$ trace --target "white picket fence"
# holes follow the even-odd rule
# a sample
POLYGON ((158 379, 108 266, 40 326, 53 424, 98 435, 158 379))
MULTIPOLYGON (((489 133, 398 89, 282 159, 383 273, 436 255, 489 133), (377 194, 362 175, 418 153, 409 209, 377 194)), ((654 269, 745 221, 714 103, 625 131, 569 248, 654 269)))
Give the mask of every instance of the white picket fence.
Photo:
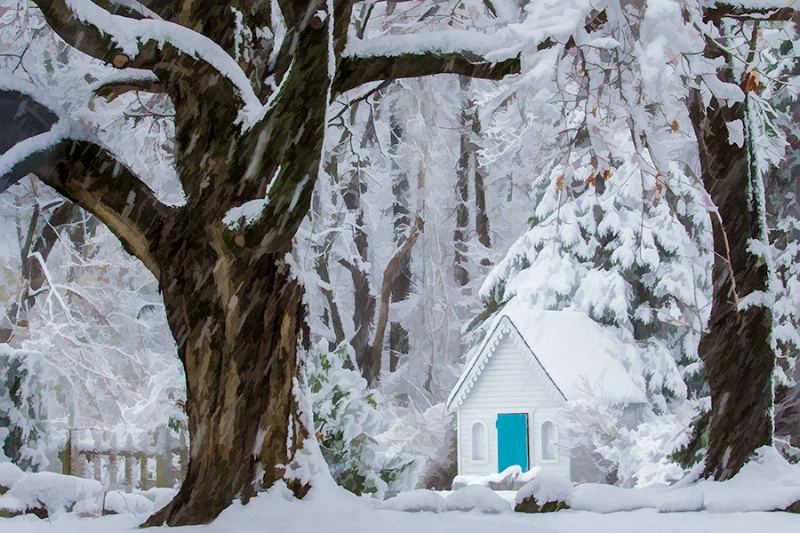
POLYGON ((156 438, 158 445, 155 450, 144 451, 117 447, 111 450, 86 449, 78 444, 78 439, 73 439, 73 430, 70 430, 66 446, 59 454, 63 474, 98 480, 109 490, 121 490, 129 492, 135 489, 146 490, 155 487, 174 487, 184 479, 188 462, 188 440, 185 432, 180 432, 177 439, 170 430, 164 428, 157 431, 156 438))

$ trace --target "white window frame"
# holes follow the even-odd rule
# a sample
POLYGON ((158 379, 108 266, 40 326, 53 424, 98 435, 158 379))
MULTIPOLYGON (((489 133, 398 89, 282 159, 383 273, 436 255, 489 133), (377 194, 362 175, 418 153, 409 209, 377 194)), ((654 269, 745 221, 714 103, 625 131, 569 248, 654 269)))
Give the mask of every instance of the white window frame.
POLYGON ((474 463, 485 464, 489 462, 489 435, 488 428, 485 422, 481 420, 475 420, 470 427, 470 452, 469 454, 470 462, 474 463), (482 439, 483 437, 482 448, 484 453, 482 458, 476 458, 476 445, 475 431, 477 426, 482 427, 482 439))
POLYGON ((545 420, 539 427, 540 447, 540 451, 539 455, 541 463, 546 464, 554 464, 560 462, 558 445, 559 443, 558 426, 551 420, 545 420), (552 435, 553 439, 551 443, 551 447, 553 454, 552 458, 545 458, 545 427, 548 423, 552 429, 552 435))

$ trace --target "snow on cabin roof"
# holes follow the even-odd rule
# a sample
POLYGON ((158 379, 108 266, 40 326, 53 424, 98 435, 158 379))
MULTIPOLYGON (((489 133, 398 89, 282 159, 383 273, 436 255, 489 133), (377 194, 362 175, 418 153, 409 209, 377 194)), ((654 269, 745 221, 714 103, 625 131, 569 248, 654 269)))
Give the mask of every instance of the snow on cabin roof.
POLYGON ((601 326, 584 313, 569 311, 535 311, 516 309, 501 312, 490 327, 488 334, 461 376, 447 401, 448 412, 461 404, 494 351, 488 347, 510 330, 502 326, 506 322, 517 332, 527 347, 533 362, 538 362, 565 398, 571 400, 589 397, 602 398, 613 403, 642 403, 646 401, 643 385, 638 384, 618 359, 625 351, 634 350, 635 346, 620 339, 609 329, 601 326))

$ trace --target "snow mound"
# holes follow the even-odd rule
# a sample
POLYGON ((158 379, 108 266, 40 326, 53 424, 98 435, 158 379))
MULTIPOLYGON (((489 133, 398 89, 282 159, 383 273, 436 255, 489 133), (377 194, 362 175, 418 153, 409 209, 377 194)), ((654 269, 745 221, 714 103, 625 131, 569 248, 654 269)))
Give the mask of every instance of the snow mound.
POLYGON ((535 478, 518 491, 515 500, 516 505, 531 497, 540 505, 550 502, 566 502, 573 492, 573 487, 571 482, 565 478, 553 475, 544 474, 535 478))
POLYGON ((129 513, 137 515, 142 514, 149 514, 153 512, 154 506, 153 502, 143 495, 120 492, 121 491, 110 491, 105 497, 104 508, 106 512, 113 512, 119 514, 124 514, 129 513))
POLYGON ((445 498, 433 491, 426 489, 420 489, 411 491, 399 493, 398 495, 382 503, 381 508, 398 511, 413 512, 439 512, 445 508, 445 498))
POLYGON ((471 485, 482 485, 496 490, 500 490, 514 488, 519 488, 523 486, 538 475, 541 469, 540 467, 533 467, 528 471, 523 473, 520 465, 513 465, 498 473, 494 473, 483 476, 473 475, 458 475, 454 478, 453 485, 453 491, 471 485))
POLYGON ((784 509, 795 502, 800 501, 800 465, 793 465, 787 462, 774 447, 764 447, 758 449, 752 460, 747 463, 736 476, 725 482, 706 481, 699 483, 704 492, 704 508, 712 512, 765 511, 784 509))
POLYGON ((134 493, 145 497, 153 503, 151 511, 156 512, 162 509, 174 499, 178 492, 176 489, 168 488, 152 488, 146 491, 138 491, 134 493))
MULTIPOLYGON (((4 497, 14 498, 27 508, 45 507, 51 516, 62 511, 72 511, 77 502, 88 500, 102 503, 103 493, 103 487, 100 482, 76 477, 47 472, 40 472, 26 475, 19 479, 4 497)), ((7 504, 4 498, 2 504, 7 504)), ((76 507, 75 511, 80 512, 76 507)))
POLYGON ((572 509, 603 513, 649 509, 655 509, 661 512, 707 511, 717 513, 728 513, 783 510, 800 500, 800 465, 789 464, 775 448, 766 446, 759 449, 751 460, 732 479, 722 482, 703 480, 692 483, 680 482, 672 486, 654 485, 639 489, 626 489, 612 486, 587 484, 576 487, 567 502, 572 509))
POLYGON ((11 462, 4 462, 0 464, 0 487, 10 488, 23 477, 26 475, 21 469, 11 462))
POLYGON ((485 514, 497 514, 511 511, 511 507, 509 503, 489 488, 479 485, 468 485, 468 486, 458 490, 447 496, 444 503, 444 511, 478 511, 485 514))
POLYGON ((589 511, 599 513, 608 513, 626 511, 633 511, 639 509, 648 508, 657 509, 662 491, 657 489, 664 487, 652 486, 639 489, 631 489, 599 484, 584 484, 575 487, 572 495, 567 503, 572 509, 589 511))
POLYGON ((16 514, 23 513, 28 507, 26 504, 17 498, 8 494, 0 495, 0 516, 12 516, 16 514))

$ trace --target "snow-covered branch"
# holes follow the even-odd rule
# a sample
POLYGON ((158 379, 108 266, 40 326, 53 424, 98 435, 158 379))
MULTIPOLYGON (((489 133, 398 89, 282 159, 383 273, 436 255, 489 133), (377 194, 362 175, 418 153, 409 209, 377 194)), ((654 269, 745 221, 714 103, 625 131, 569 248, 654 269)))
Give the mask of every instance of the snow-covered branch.
POLYGON ((34 96, 20 89, 0 86, 0 110, 4 111, 17 108, 16 128, 5 128, 0 136, 0 146, 7 147, 0 157, 0 193, 29 174, 33 174, 67 198, 98 217, 114 232, 129 252, 138 257, 158 278, 159 270, 152 252, 157 248, 163 228, 175 209, 164 205, 143 181, 80 126, 37 101, 34 96))
POLYGON ((169 86, 188 76, 214 76, 214 83, 195 83, 193 87, 196 91, 224 97, 213 97, 206 100, 216 104, 229 102, 239 105, 260 105, 247 77, 235 60, 213 41, 203 35, 174 23, 160 20, 144 19, 138 20, 120 15, 114 15, 88 0, 36 0, 38 5, 51 28, 70 45, 87 54, 118 68, 138 68, 152 71, 169 86))
POLYGON ((496 37, 470 32, 448 31, 431 33, 423 38, 419 36, 394 36, 348 44, 339 66, 333 86, 333 93, 338 94, 370 82, 448 73, 465 75, 471 77, 498 80, 507 75, 520 73, 520 57, 493 57, 491 51, 498 48, 496 37))
POLYGON ((713 21, 717 22, 724 18, 729 18, 745 20, 792 21, 796 23, 800 22, 797 2, 793 1, 777 0, 747 0, 741 1, 710 2, 703 10, 703 17, 706 22, 713 21))

